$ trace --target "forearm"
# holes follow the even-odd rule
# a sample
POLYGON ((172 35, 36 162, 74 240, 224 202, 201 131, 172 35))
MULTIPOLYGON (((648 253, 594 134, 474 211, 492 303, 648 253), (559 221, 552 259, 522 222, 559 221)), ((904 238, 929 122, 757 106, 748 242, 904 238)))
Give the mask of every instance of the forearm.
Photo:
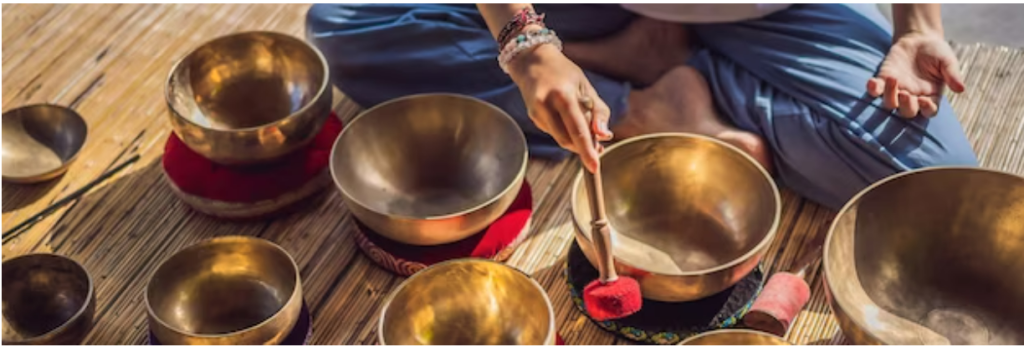
POLYGON ((530 4, 476 4, 487 25, 493 37, 497 38, 505 25, 515 15, 525 8, 532 10, 533 6, 530 4))
POLYGON ((893 4, 894 34, 894 38, 898 38, 909 33, 915 33, 932 34, 942 36, 944 35, 941 19, 941 4, 893 4))

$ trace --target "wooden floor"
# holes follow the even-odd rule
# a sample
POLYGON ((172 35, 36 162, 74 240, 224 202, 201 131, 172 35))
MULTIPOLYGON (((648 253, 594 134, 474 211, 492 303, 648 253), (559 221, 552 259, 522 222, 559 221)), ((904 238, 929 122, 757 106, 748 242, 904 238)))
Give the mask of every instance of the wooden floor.
MULTIPOLYGON (((276 219, 247 222, 226 222, 195 213, 178 201, 164 182, 158 159, 170 130, 162 94, 165 78, 172 63, 191 48, 213 37, 241 30, 274 30, 302 37, 305 5, 2 5, 3 32, 3 110, 42 101, 72 106, 87 119, 91 135, 78 160, 60 180, 34 186, 3 185, 3 226, 9 228, 92 179, 131 153, 140 153, 143 159, 105 184, 37 224, 30 231, 3 248, 3 259, 29 252, 57 252, 81 261, 91 272, 97 284, 97 323, 86 342, 92 344, 144 344, 147 326, 143 297, 145 281, 159 262, 180 248, 209 237, 232 234, 257 235, 285 246, 301 265, 306 297, 314 316, 314 342, 318 344, 372 344, 381 299, 402 280, 376 267, 358 251, 351 238, 354 220, 335 191, 324 192, 294 213, 276 219)), ((950 98, 984 166, 1024 175, 1024 50, 957 44, 969 91, 950 98)), ((560 270, 572 238, 565 188, 578 165, 575 161, 551 162, 533 160, 527 176, 534 188, 535 213, 531 237, 512 256, 510 263, 531 274, 546 289, 556 307, 559 331, 568 344, 628 344, 588 322, 572 306, 560 270)), ((787 267, 814 234, 825 232, 834 212, 786 193, 781 231, 764 264, 773 270, 787 267)), ((824 298, 818 272, 812 273, 814 295, 788 336, 792 342, 804 344, 842 343, 842 338, 824 298)), ((359 109, 349 102, 339 103, 339 113, 350 117, 359 109)))

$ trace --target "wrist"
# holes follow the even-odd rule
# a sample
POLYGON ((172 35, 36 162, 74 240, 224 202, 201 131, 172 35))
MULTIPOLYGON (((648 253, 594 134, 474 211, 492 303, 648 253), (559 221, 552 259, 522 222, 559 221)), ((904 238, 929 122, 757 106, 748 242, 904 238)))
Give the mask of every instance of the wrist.
POLYGON ((532 49, 518 55, 508 63, 508 73, 514 80, 518 80, 522 76, 529 70, 529 67, 549 61, 552 57, 563 54, 559 48, 552 44, 540 44, 532 49))

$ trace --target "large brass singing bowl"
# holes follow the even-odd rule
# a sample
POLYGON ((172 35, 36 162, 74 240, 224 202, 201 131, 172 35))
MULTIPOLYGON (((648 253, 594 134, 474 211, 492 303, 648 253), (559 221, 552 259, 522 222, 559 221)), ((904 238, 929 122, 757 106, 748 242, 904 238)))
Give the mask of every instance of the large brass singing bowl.
POLYGON ((421 94, 392 100, 369 109, 348 124, 335 143, 331 157, 330 167, 333 178, 347 205, 355 216, 374 231, 393 240, 412 245, 435 245, 458 241, 482 230, 504 213, 516 197, 524 180, 528 155, 525 137, 513 119, 495 106, 474 98, 451 94, 421 94))
POLYGON ((842 209, 831 228, 824 251, 824 271, 831 304, 844 332, 857 344, 1024 344, 1024 190, 1024 177, 979 168, 932 168, 895 175, 866 188, 842 209))
POLYGON ((488 260, 467 258, 438 263, 418 272, 403 282, 385 299, 377 331, 380 344, 387 345, 554 345, 556 337, 554 310, 543 288, 522 272, 507 265, 488 260))
POLYGON ((783 345, 791 345, 787 341, 777 336, 767 333, 759 331, 743 329, 722 329, 703 333, 690 337, 682 341, 679 345, 783 345))
POLYGON ((92 327, 95 303, 95 295, 92 279, 83 267, 73 260, 59 255, 39 253, 20 256, 4 261, 2 265, 3 317, 3 344, 59 345, 80 343, 92 327))
POLYGON ((217 38, 202 45, 184 57, 171 69, 166 88, 166 98, 174 131, 188 147, 213 161, 225 164, 242 164, 271 161, 293 151, 313 139, 330 113, 332 96, 326 60, 315 47, 298 38, 271 32, 244 32, 217 38))
POLYGON ((56 105, 40 104, 17 108, 3 113, 2 122, 3 180, 18 183, 35 183, 55 178, 63 174, 85 143, 88 127, 83 118, 72 109, 56 105))
MULTIPOLYGON (((754 270, 775 235, 779 220, 781 204, 778 190, 770 176, 753 158, 730 145, 704 136, 674 133, 665 133, 632 138, 609 147, 601 156, 602 181, 608 218, 612 229, 615 266, 618 273, 637 278, 644 298, 668 302, 690 301, 707 297, 730 287, 754 270)), ((590 239, 591 212, 581 170, 574 185, 571 202, 577 241, 591 264, 597 264, 595 251, 590 239)))
POLYGON ((290 333, 299 315, 302 304, 302 291, 298 268, 289 254, 280 247, 268 241, 251 237, 230 236, 211 239, 189 247, 175 254, 160 265, 148 283, 145 297, 151 330, 160 343, 172 345, 221 345, 225 344, 244 345, 278 344, 290 333))

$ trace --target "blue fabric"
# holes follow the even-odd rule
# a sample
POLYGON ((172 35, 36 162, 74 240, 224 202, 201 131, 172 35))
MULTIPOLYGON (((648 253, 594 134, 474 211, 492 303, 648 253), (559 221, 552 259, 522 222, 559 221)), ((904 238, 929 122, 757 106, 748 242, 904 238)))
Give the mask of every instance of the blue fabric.
MULTIPOLYGON (((875 74, 892 40, 889 25, 873 5, 808 4, 795 6, 762 19, 726 24, 692 25, 691 29, 701 46, 689 62, 707 78, 720 113, 738 127, 762 135, 773 152, 778 182, 811 199, 837 209, 864 186, 899 171, 935 165, 977 165, 977 160, 948 102, 944 99, 935 118, 905 120, 882 108, 881 101, 865 95, 866 81, 875 74)), ((495 104, 516 118, 526 133, 533 155, 556 157, 566 154, 530 122, 517 87, 496 65, 497 47, 474 5, 450 5, 343 4, 312 6, 307 21, 310 39, 323 51, 331 65, 332 81, 357 103, 367 107, 396 97, 425 92, 451 92, 471 95, 495 104)), ((610 35, 628 24, 634 16, 616 5, 538 5, 538 11, 547 14, 549 23, 567 41, 596 38, 610 35)), ((613 123, 626 112, 630 84, 587 71, 589 79, 612 110, 613 123)))

